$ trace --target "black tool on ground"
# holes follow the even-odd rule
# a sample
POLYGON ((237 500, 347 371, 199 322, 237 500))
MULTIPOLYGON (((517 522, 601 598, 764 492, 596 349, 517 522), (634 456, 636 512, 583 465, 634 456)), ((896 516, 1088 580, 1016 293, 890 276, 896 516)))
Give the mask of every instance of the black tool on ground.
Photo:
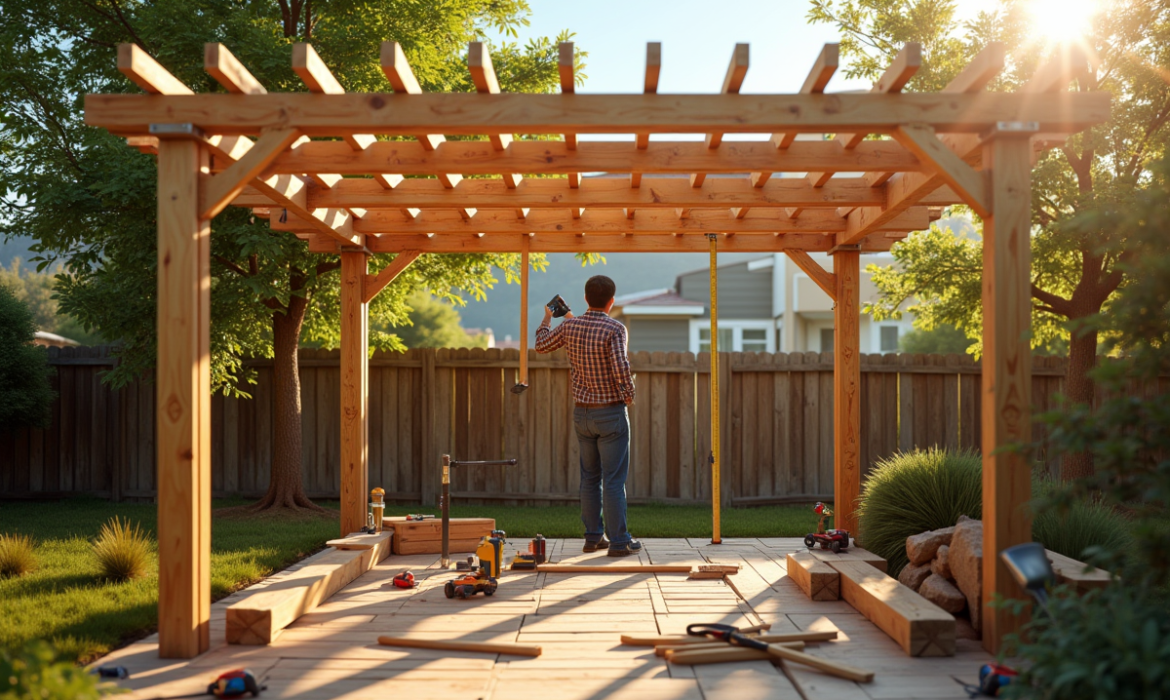
POLYGON ((737 627, 730 625, 715 623, 697 623, 688 625, 686 629, 687 635, 692 636, 708 637, 720 641, 724 641, 734 645, 768 651, 768 643, 753 638, 739 632, 737 627))
POLYGON ((129 671, 123 666, 104 665, 95 669, 91 672, 102 678, 107 678, 126 679, 130 677, 129 671))
POLYGON ((441 565, 445 568, 449 567, 450 562, 449 551, 449 541, 450 473, 453 468, 462 467, 515 466, 517 459, 500 460, 462 461, 450 459, 450 455, 443 455, 442 475, 441 480, 441 500, 440 504, 442 524, 441 533, 441 565))
POLYGON ((241 698, 245 696, 259 697, 262 691, 267 689, 266 685, 257 680, 256 676, 248 669, 236 669, 222 674, 210 684, 205 692, 184 695, 155 698, 155 700, 181 700, 189 698, 197 698, 211 695, 217 698, 241 698))
POLYGON ((571 312, 570 308, 563 298, 559 295, 555 295, 553 299, 545 305, 551 311, 554 318, 561 318, 571 312))

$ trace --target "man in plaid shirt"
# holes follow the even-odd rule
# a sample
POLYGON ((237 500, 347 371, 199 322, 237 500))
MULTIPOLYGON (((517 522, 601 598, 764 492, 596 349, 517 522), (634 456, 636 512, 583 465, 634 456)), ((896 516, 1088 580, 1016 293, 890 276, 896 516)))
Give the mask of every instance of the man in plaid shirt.
POLYGON ((627 529, 625 485, 629 469, 630 433, 627 405, 634 403, 635 391, 627 354, 627 329, 608 315, 614 303, 616 285, 609 277, 599 275, 589 279, 585 286, 585 297, 590 309, 578 318, 569 313, 556 329, 549 329, 552 311, 546 307, 544 319, 536 333, 536 351, 545 354, 565 347, 570 362, 574 401, 574 423, 580 447, 582 521, 585 528, 585 553, 607 548, 609 557, 627 556, 641 551, 641 543, 632 538, 627 529))

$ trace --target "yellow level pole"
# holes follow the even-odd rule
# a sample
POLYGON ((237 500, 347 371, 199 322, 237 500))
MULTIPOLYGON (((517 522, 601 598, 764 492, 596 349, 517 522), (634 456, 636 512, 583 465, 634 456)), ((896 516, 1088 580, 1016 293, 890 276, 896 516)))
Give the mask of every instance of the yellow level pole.
POLYGON ((712 544, 721 544, 721 510, 720 455, 720 415, 718 369, 718 309, 717 276, 717 234, 707 234, 710 244, 710 297, 711 301, 710 344, 711 432, 711 454, 709 459, 711 466, 713 527, 712 544))

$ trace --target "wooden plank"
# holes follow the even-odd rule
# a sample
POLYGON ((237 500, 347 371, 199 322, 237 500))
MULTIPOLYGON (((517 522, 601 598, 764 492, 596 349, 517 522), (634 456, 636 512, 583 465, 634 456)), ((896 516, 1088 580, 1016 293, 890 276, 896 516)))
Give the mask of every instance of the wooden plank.
MULTIPOLYGON (((144 50, 136 44, 124 43, 117 46, 117 69, 149 94, 193 95, 193 91, 176 78, 144 50)), ((169 121, 164 119, 159 122, 169 121)), ((150 130, 146 129, 143 134, 150 130)))
MULTIPOLYGON (((1031 517, 1026 504, 1031 497, 1031 462, 1021 453, 1007 449, 1008 445, 1029 443, 1031 426, 1031 351, 1028 338, 1031 321, 1031 234, 1031 162, 1027 134, 998 133, 985 148, 983 161, 991 169, 990 188, 995 214, 984 221, 983 289, 984 353, 982 365, 983 551, 994 554, 1014 545, 1031 541, 1031 517)), ((987 605, 996 595, 1011 599, 1024 597, 1020 588, 998 556, 983 557, 983 647, 993 654, 1000 650, 1004 636, 1017 630, 1022 621, 1002 608, 993 609, 987 605)))
POLYGON ((356 532, 342 538, 327 541, 326 546, 341 550, 366 550, 381 546, 385 550, 384 554, 390 552, 390 539, 393 534, 393 529, 385 529, 380 533, 371 534, 356 532))
POLYGON ((268 126, 299 128, 309 135, 363 134, 412 135, 425 131, 455 135, 482 135, 485 123, 501 133, 627 133, 650 132, 677 133, 886 132, 906 123, 924 123, 941 132, 979 133, 1002 121, 1037 122, 1041 131, 1074 132, 1109 119, 1110 95, 1101 93, 1073 93, 1060 100, 1036 100, 1028 94, 981 93, 953 95, 942 101, 934 94, 739 95, 503 94, 496 95, 438 94, 409 95, 378 93, 346 94, 276 93, 261 95, 206 94, 196 95, 86 95, 86 123, 126 135, 144 135, 152 123, 193 123, 210 133, 228 135, 255 133, 268 126))
POLYGON ((341 512, 340 531, 342 536, 360 530, 366 523, 368 508, 368 319, 367 304, 363 302, 363 288, 367 270, 367 257, 363 252, 342 253, 341 286, 341 329, 340 446, 341 450, 340 473, 341 512))
POLYGON ((791 552, 786 555, 787 569, 787 574, 810 599, 814 601, 839 600, 840 596, 840 577, 836 569, 818 559, 806 551, 791 552))
POLYGON ((159 590, 159 655, 164 658, 191 658, 207 650, 210 643, 210 460, 209 289, 209 222, 198 218, 198 176, 207 165, 207 153, 193 140, 160 140, 158 179, 158 324, 159 332, 156 380, 157 399, 159 590))
POLYGON ((1107 571, 1090 566, 1050 550, 1046 550, 1049 561, 1060 582, 1073 584, 1079 592, 1083 593, 1107 586, 1113 579, 1112 575, 1107 571))
POLYGON ((861 429, 860 375, 860 253, 852 251, 839 251, 833 257, 834 276, 836 284, 834 315, 833 429, 834 487, 836 526, 857 536, 859 532, 856 505, 861 495, 860 433, 861 429))
POLYGON ((838 553, 834 553, 828 550, 816 549, 808 550, 813 557, 823 562, 830 563, 837 561, 853 561, 867 564, 882 572, 887 572, 887 561, 881 557, 857 546, 851 545, 848 549, 838 553))
POLYGON ((955 620, 951 615, 886 574, 863 562, 839 560, 828 565, 840 573, 841 597, 898 643, 909 656, 954 656, 956 651, 955 620))
POLYGON ((272 643, 287 626, 303 615, 313 610, 346 585, 381 561, 389 551, 389 537, 383 532, 381 542, 370 548, 358 550, 332 550, 309 560, 307 564, 227 608, 226 613, 226 638, 229 644, 259 645, 272 643))

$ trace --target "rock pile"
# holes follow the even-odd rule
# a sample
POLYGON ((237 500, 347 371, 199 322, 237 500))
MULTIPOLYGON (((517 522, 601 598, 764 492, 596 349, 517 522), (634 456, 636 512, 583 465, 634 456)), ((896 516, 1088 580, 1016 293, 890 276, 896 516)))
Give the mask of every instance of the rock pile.
POLYGON ((906 550, 910 562, 900 573, 898 580, 944 610, 956 615, 960 636, 967 630, 967 635, 977 639, 981 626, 980 604, 982 592, 982 522, 961 515, 956 525, 907 537, 906 550))

